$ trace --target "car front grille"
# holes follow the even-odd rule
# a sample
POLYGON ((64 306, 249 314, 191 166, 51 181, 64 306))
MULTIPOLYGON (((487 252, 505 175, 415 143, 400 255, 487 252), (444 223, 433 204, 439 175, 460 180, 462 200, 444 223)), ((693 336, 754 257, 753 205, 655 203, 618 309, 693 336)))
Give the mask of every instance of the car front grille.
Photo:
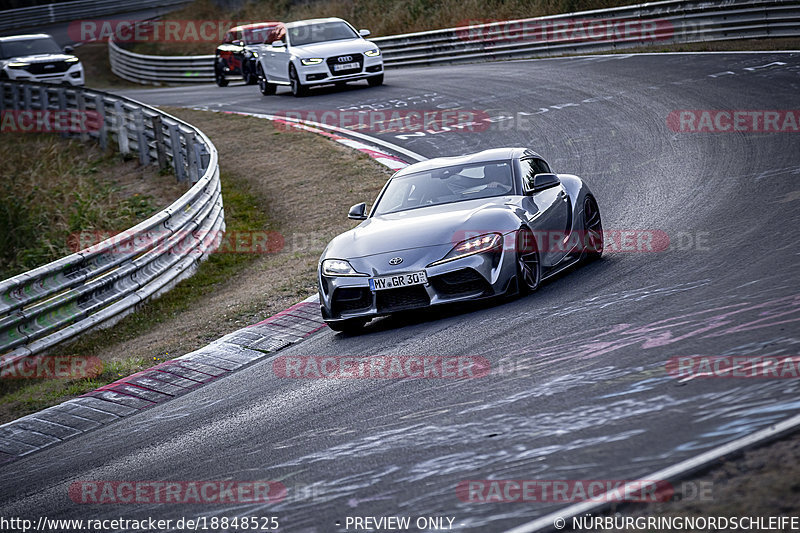
POLYGON ((359 73, 363 70, 363 54, 348 54, 347 55, 330 57, 326 61, 332 76, 341 76, 359 73), (341 64, 344 63, 358 63, 358 67, 344 70, 334 70, 334 65, 341 64))
POLYGON ((468 268, 430 278, 430 281, 437 293, 443 296, 458 296, 470 294, 481 294, 488 291, 490 287, 484 278, 477 272, 470 268, 468 268))
POLYGON ((355 287, 353 288, 346 287, 336 289, 332 299, 332 313, 336 316, 346 312, 352 312, 369 308, 372 304, 372 295, 369 289, 365 287, 363 288, 355 287))
POLYGON ((430 299, 426 290, 422 285, 377 291, 376 294, 377 308, 378 312, 390 312, 426 306, 430 304, 430 299))
POLYGON ((58 73, 62 73, 68 70, 70 65, 64 61, 57 61, 53 62, 48 62, 32 63, 23 69, 34 75, 43 75, 41 74, 49 75, 58 73))

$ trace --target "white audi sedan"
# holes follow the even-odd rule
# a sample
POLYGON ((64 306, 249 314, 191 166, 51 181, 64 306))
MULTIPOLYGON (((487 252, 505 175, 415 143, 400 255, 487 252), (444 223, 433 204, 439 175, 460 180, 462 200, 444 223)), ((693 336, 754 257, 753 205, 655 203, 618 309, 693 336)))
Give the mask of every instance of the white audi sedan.
POLYGON ((294 96, 304 96, 311 86, 330 84, 342 85, 347 82, 366 79, 371 87, 383 84, 383 62, 380 49, 373 43, 365 39, 371 32, 367 30, 356 31, 348 22, 338 18, 325 18, 300 21, 285 24, 269 35, 259 54, 258 75, 259 88, 264 95, 275 94, 278 85, 290 86, 294 96))

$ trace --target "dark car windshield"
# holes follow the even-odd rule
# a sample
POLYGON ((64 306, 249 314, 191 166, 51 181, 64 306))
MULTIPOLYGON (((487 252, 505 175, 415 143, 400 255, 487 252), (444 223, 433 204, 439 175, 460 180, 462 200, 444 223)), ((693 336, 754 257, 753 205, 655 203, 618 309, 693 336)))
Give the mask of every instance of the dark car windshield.
POLYGON ((0 53, 2 58, 8 58, 41 54, 58 54, 63 53, 61 49, 53 39, 43 37, 41 38, 34 38, 30 39, 5 41, 0 44, 0 53))
POLYGON ((242 32, 242 36, 245 44, 250 45, 255 44, 259 44, 263 43, 267 40, 267 36, 272 32, 275 27, 274 26, 265 27, 252 29, 247 29, 242 32))
POLYGON ((303 24, 288 29, 290 43, 294 46, 300 46, 315 43, 330 41, 359 38, 359 36, 349 25, 341 21, 335 21, 331 22, 303 24))
POLYGON ((440 168, 392 178, 374 209, 374 214, 379 215, 408 210, 417 208, 469 200, 514 194, 514 186, 510 161, 495 161, 475 164, 440 168))

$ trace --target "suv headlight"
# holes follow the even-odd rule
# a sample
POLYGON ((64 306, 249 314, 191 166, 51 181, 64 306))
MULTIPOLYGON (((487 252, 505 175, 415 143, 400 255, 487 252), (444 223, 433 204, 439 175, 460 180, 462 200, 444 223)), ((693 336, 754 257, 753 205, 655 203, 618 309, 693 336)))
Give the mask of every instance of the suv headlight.
POLYGON ((346 260, 334 259, 327 259, 322 262, 321 268, 323 275, 330 276, 365 276, 367 275, 357 272, 346 260))
POLYGON ((80 61, 78 57, 71 57, 67 59, 64 61, 67 63, 73 63, 78 62, 80 61))
POLYGON ((473 255, 491 251, 496 249, 502 245, 502 235, 499 233, 489 233, 459 242, 444 258, 427 265, 431 267, 473 255))
POLYGON ((7 64, 9 65, 8 66, 12 68, 21 68, 26 67, 30 65, 30 63, 24 62, 11 62, 7 64))
POLYGON ((301 59, 301 63, 306 66, 319 64, 322 63, 323 59, 321 58, 303 58, 305 59, 301 59))
POLYGON ((369 50, 365 52, 365 56, 370 57, 376 57, 380 55, 381 53, 379 49, 372 49, 374 50, 369 50))

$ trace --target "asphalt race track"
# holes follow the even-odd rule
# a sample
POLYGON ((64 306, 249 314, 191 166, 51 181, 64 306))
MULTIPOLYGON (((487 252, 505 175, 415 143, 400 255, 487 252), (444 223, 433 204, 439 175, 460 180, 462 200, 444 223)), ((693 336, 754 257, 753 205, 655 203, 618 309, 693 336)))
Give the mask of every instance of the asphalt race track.
POLYGON ((585 57, 389 71, 383 88, 322 89, 303 99, 294 99, 285 88, 266 98, 251 86, 150 89, 123 93, 150 104, 265 113, 287 110, 454 109, 487 111, 491 116, 512 115, 481 131, 443 131, 399 138, 397 132, 376 135, 429 158, 506 145, 530 145, 560 171, 586 178, 598 199, 606 230, 661 230, 671 237, 669 250, 608 252, 602 260, 558 277, 530 296, 503 303, 375 320, 358 336, 349 336, 326 330, 278 355, 482 356, 508 371, 478 379, 354 380, 297 380, 276 378, 269 359, 161 406, 4 466, 0 472, 0 500, 8 516, 163 518, 248 515, 280 517, 281 532, 343 532, 347 516, 450 516, 455 531, 502 531, 567 505, 563 503, 467 503, 456 496, 460 481, 488 479, 634 479, 800 413, 800 381, 787 379, 695 379, 683 382, 663 372, 669 358, 690 355, 797 355, 800 338, 800 260, 800 133, 676 133, 667 127, 667 116, 674 110, 784 110, 800 108, 800 53, 729 53, 585 57), (279 480, 289 488, 289 499, 277 505, 75 504, 67 493, 72 482, 98 480, 223 480, 279 480))

